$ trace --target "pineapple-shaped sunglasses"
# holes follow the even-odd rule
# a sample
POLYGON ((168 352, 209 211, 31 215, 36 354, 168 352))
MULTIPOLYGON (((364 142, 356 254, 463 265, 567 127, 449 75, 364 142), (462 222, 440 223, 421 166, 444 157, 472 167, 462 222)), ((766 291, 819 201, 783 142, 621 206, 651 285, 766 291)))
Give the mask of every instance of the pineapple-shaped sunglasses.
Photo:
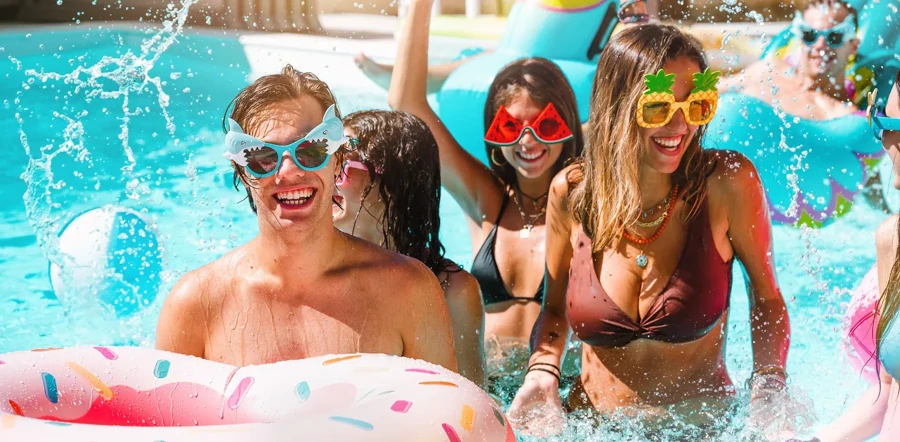
POLYGON ((693 81, 694 87, 686 101, 676 102, 674 92, 671 88, 675 82, 675 74, 667 74, 661 69, 655 74, 649 74, 645 76, 645 84, 647 88, 639 100, 637 107, 637 124, 644 128, 655 128, 663 126, 669 123, 677 110, 681 109, 688 124, 695 125, 705 125, 711 121, 716 111, 718 100, 717 84, 721 72, 707 70, 693 74, 693 81))

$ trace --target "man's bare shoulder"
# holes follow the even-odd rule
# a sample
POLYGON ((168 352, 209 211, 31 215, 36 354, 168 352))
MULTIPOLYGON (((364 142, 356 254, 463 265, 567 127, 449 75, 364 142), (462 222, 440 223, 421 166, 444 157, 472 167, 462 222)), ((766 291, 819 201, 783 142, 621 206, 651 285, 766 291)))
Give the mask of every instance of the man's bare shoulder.
POLYGON ((440 292, 440 286, 430 269, 421 262, 415 259, 389 250, 361 239, 346 235, 346 245, 349 249, 345 255, 349 257, 339 268, 342 275, 353 279, 356 283, 390 292, 395 296, 400 294, 421 292, 423 286, 436 286, 440 292))
POLYGON ((198 308, 201 301, 207 303, 223 297, 234 278, 240 272, 239 257, 244 256, 246 252, 245 246, 241 246, 210 263, 184 274, 173 287, 166 298, 166 304, 172 303, 187 309, 198 308))

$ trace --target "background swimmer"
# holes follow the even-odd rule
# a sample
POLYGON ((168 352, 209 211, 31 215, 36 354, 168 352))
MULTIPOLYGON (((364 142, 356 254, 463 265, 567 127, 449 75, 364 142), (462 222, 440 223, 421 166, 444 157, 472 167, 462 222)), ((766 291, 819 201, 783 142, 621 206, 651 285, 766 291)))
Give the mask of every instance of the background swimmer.
POLYGON ((439 212, 441 196, 439 155, 437 144, 428 127, 418 118, 406 112, 373 110, 353 113, 344 118, 344 134, 358 139, 358 148, 346 155, 333 205, 335 226, 345 232, 421 261, 429 267, 441 283, 452 321, 456 352, 460 373, 480 386, 484 385, 484 310, 478 283, 472 275, 444 257, 444 247, 439 238, 440 222, 439 212))
POLYGON ((465 213, 475 256, 471 272, 479 281, 486 308, 485 336, 488 340, 494 337, 512 346, 524 347, 540 310, 543 293, 545 216, 547 195, 552 177, 582 151, 583 143, 574 95, 564 75, 556 65, 545 59, 523 59, 506 66, 496 77, 491 86, 485 108, 473 115, 473 124, 483 117, 484 127, 508 127, 509 138, 492 138, 490 129, 485 135, 485 148, 491 161, 490 169, 462 148, 448 131, 428 103, 426 90, 428 41, 432 2, 428 0, 413 0, 399 42, 397 62, 389 93, 389 104, 395 109, 409 112, 425 121, 437 140, 440 156, 442 184, 458 202, 465 213), (542 120, 553 127, 544 134, 550 137, 539 140, 541 129, 533 129, 542 120))

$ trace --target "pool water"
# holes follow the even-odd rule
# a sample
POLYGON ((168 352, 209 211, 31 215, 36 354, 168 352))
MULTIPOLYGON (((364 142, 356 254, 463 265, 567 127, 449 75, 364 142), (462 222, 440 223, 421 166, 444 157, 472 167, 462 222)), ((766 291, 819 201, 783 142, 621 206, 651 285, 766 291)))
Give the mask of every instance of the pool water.
MULTIPOLYGON (((0 294, 0 352, 79 345, 151 345, 163 296, 181 275, 250 240, 257 232, 257 222, 242 193, 232 187, 230 165, 221 157, 223 137, 221 119, 226 104, 259 72, 251 72, 251 57, 235 36, 189 33, 182 36, 155 61, 148 75, 159 78, 169 101, 165 107, 173 125, 170 132, 161 111, 159 91, 152 85, 128 95, 127 147, 133 152, 133 163, 122 141, 123 99, 88 95, 91 88, 114 91, 129 87, 128 78, 102 78, 87 88, 53 79, 43 82, 26 71, 70 73, 78 66, 92 67, 105 56, 120 57, 129 51, 140 55, 142 42, 153 35, 153 30, 77 27, 27 33, 23 30, 0 31, 0 142, 7 162, 0 172, 0 278, 7 286, 0 294), (162 288, 155 302, 133 318, 117 319, 88 299, 59 301, 50 286, 45 248, 63 224, 77 214, 110 203, 140 211, 153 222, 163 248, 162 288), (33 168, 23 176, 30 159, 45 161, 52 156, 49 169, 33 168), (76 129, 75 143, 66 144, 65 129, 76 129)), ((778 278, 790 311, 792 336, 788 367, 792 388, 813 413, 816 428, 831 420, 862 392, 866 384, 847 364, 841 352, 840 322, 852 289, 874 263, 874 229, 885 217, 858 200, 850 214, 819 230, 774 226, 775 249, 778 278)), ((347 53, 299 53, 286 61, 318 73, 332 85, 342 112, 386 107, 386 94, 354 72, 347 53)), ((747 298, 740 267, 736 265, 727 350, 728 369, 736 385, 742 386, 752 366, 747 298)), ((446 193, 442 200, 442 237, 450 257, 467 268, 471 261, 470 243, 460 208, 446 193)), ((623 440, 640 439, 640 428, 581 419, 567 440, 623 440)), ((723 424, 721 440, 746 440, 739 409, 733 422, 723 424)), ((660 434, 661 440, 693 439, 689 423, 676 423, 660 434)), ((137 79, 148 72, 129 71, 137 79)))

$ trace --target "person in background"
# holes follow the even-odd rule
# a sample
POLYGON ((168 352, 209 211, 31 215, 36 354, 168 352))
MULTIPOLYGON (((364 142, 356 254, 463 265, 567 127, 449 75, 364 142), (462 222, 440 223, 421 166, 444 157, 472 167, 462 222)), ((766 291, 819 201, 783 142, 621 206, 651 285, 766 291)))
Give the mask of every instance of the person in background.
POLYGON ((353 113, 344 118, 344 134, 359 141, 357 148, 345 157, 333 205, 334 225, 342 231, 425 263, 440 282, 450 313, 458 365, 461 374, 480 386, 484 385, 484 309, 478 284, 474 277, 444 256, 444 247, 439 238, 440 224, 441 178, 437 143, 425 123, 411 114, 395 111, 373 110, 353 113))
MULTIPOLYGON (((740 74, 725 78, 719 83, 719 92, 737 92, 754 97, 792 116, 818 121, 834 119, 859 112, 856 102, 863 101, 868 91, 864 88, 851 93, 856 87, 845 74, 848 65, 856 59, 860 42, 858 35, 859 13, 849 2, 841 0, 813 0, 803 12, 798 11, 792 24, 792 31, 800 45, 796 60, 774 57, 763 59, 748 66, 740 74)), ((881 179, 876 170, 869 170, 864 194, 868 202, 874 207, 888 211, 880 191, 881 179)), ((778 145, 779 138, 771 140, 770 145, 778 145)))
POLYGON ((522 368, 527 354, 527 341, 540 310, 543 296, 544 239, 546 234, 544 222, 548 190, 553 176, 582 152, 583 142, 574 94, 562 71, 547 59, 529 58, 514 61, 500 71, 491 85, 482 115, 485 129, 485 146, 490 163, 488 168, 459 145, 429 105, 426 96, 428 40, 432 2, 428 0, 413 0, 403 29, 388 99, 392 108, 410 113, 425 121, 437 142, 440 156, 440 173, 442 185, 460 205, 466 218, 475 255, 470 272, 478 280, 486 308, 485 333, 489 371, 494 374, 492 360, 508 366, 496 370, 497 376, 522 368))
POLYGON ((818 120, 831 119, 851 114, 859 110, 854 104, 846 86, 845 70, 849 62, 855 58, 860 42, 857 36, 858 13, 849 3, 839 0, 814 0, 801 15, 799 11, 791 28, 801 43, 797 59, 794 64, 785 59, 773 57, 760 60, 750 65, 740 74, 722 79, 718 86, 720 92, 736 91, 757 98, 792 115, 807 119, 818 120))
POLYGON ((438 280, 423 263, 338 231, 332 223, 332 197, 347 145, 335 100, 328 86, 314 75, 286 67, 278 74, 263 76, 241 91, 233 101, 231 116, 224 122, 227 129, 225 156, 231 160, 236 190, 240 183, 246 189, 249 204, 258 219, 259 233, 254 239, 210 263, 181 277, 166 298, 157 324, 156 348, 239 366, 254 365, 333 354, 380 353, 424 360, 455 371, 457 367, 449 312, 438 280))

